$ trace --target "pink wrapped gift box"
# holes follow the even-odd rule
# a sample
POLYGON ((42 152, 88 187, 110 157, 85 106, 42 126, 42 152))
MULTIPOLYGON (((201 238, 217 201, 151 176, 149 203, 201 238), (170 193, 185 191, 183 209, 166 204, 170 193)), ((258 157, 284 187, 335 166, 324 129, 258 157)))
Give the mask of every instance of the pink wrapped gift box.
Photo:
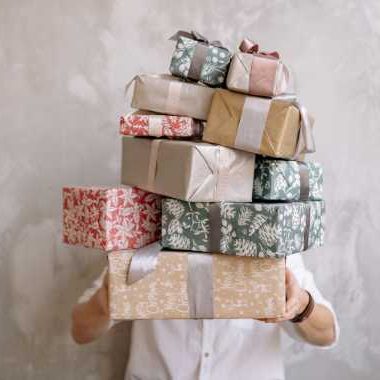
POLYGON ((126 186, 113 188, 99 187, 63 187, 63 241, 68 244, 100 249, 106 251, 139 248, 155 241, 159 240, 161 231, 161 198, 157 195, 139 189, 135 187, 126 186))
POLYGON ((146 112, 136 111, 120 118, 120 133, 123 135, 135 136, 176 137, 200 137, 202 133, 203 125, 201 121, 185 116, 177 116, 157 114, 146 112))

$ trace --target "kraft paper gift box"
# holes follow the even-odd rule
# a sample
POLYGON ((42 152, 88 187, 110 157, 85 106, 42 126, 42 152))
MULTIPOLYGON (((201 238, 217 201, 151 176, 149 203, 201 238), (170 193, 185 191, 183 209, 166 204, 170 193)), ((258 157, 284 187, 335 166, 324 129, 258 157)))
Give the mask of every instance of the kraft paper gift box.
POLYGON ((134 90, 131 105, 132 108, 156 112, 156 113, 186 116, 201 120, 206 120, 210 107, 213 94, 215 90, 204 85, 186 82, 170 75, 160 74, 162 75, 139 75, 134 78, 127 84, 126 89, 134 82, 134 90))
POLYGON ((164 137, 176 137, 180 138, 199 137, 202 135, 203 127, 203 122, 186 116, 162 115, 152 113, 148 111, 136 111, 120 118, 120 134, 130 136, 141 136, 164 137))
POLYGON ((172 199, 162 199, 162 243, 163 247, 176 250, 184 250, 204 252, 217 252, 230 255, 262 257, 282 257, 308 249, 321 246, 324 238, 324 201, 269 203, 233 203, 229 202, 213 203, 193 203, 172 199))
POLYGON ((203 136, 204 141, 218 144, 271 157, 293 159, 300 158, 302 153, 309 153, 315 151, 311 128, 313 122, 305 108, 299 105, 294 99, 266 98, 254 97, 236 93, 218 88, 215 92, 203 136))
POLYGON ((242 42, 239 48, 241 51, 234 54, 232 58, 227 77, 226 85, 228 89, 245 94, 258 96, 271 97, 282 94, 291 90, 291 81, 289 69, 282 62, 277 52, 267 53, 259 52, 258 45, 245 38, 242 42))
POLYGON ((112 188, 102 187, 63 187, 63 241, 68 244, 100 249, 105 251, 126 249, 139 248, 158 240, 161 232, 161 198, 157 195, 129 186, 112 188))
POLYGON ((215 254, 211 255, 170 251, 160 251, 151 270, 140 275, 141 263, 138 258, 138 252, 128 251, 108 253, 109 271, 109 286, 110 318, 114 320, 163 319, 228 319, 281 317, 285 311, 285 259, 259 259, 243 257, 234 257, 215 254), (130 277, 134 277, 134 282, 130 283, 130 277))
POLYGON ((204 37, 195 32, 191 33, 180 31, 170 39, 177 41, 175 50, 173 54, 169 70, 173 75, 192 80, 201 82, 214 87, 219 87, 224 84, 231 58, 231 53, 218 41, 210 42, 204 37))
POLYGON ((147 191, 189 201, 219 201, 223 200, 238 201, 252 201, 254 165, 255 155, 220 146, 199 142, 127 137, 123 137, 122 156, 122 183, 127 185, 136 186, 147 191))
POLYGON ((323 176, 323 172, 321 164, 314 162, 305 162, 282 160, 266 158, 257 155, 255 164, 254 185, 253 199, 258 200, 274 200, 283 201, 306 200, 322 200, 323 176))

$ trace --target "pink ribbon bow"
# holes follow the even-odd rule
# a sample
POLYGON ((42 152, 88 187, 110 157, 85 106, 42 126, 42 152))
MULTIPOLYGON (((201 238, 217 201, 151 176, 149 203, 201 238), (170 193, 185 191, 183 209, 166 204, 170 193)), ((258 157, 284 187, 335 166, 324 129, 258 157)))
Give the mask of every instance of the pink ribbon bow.
POLYGON ((254 53, 259 54, 265 56, 269 56, 278 59, 280 59, 280 55, 277 51, 269 52, 260 51, 259 48, 259 44, 247 38, 243 39, 239 47, 240 51, 251 54, 254 53))

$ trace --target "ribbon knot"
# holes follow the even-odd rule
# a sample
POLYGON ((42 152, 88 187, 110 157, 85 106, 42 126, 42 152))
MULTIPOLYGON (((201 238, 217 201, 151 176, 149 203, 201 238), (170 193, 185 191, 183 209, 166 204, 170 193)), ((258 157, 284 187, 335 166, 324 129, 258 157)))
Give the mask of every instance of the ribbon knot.
POLYGON ((276 59, 280 59, 280 55, 277 51, 269 52, 260 51, 259 46, 259 44, 247 38, 244 38, 240 44, 239 49, 242 52, 250 54, 259 54, 259 55, 271 57, 276 59))
POLYGON ((218 40, 213 41, 209 41, 206 37, 196 31, 193 30, 189 32, 185 31, 179 30, 173 36, 168 39, 176 41, 181 37, 185 37, 207 45, 212 45, 217 47, 224 48, 224 47, 220 41, 218 40))

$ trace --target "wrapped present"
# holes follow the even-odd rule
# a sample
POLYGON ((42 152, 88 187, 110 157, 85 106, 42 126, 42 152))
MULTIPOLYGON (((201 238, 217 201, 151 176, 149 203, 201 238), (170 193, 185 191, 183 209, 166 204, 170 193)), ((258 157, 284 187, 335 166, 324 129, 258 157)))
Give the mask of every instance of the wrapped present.
POLYGON ((204 85, 186 82, 170 75, 160 74, 162 75, 139 75, 133 78, 126 86, 126 91, 135 82, 131 106, 138 109, 152 111, 157 113, 184 116, 186 116, 201 120, 206 120, 210 107, 213 94, 215 90, 204 85))
POLYGON ((142 189, 167 196, 190 201, 219 201, 223 200, 238 201, 252 201, 254 164, 255 156, 252 154, 201 142, 183 141, 171 141, 163 139, 140 139, 129 137, 123 137, 122 156, 122 184, 136 186, 142 189))
POLYGON ((120 133, 123 135, 135 136, 172 137, 180 137, 184 138, 193 137, 201 137, 203 129, 203 124, 201 121, 185 116, 164 115, 156 114, 150 112, 136 111, 120 118, 120 133))
POLYGON ((165 248, 204 252, 213 252, 241 256, 268 257, 281 257, 323 245, 324 236, 324 201, 281 203, 234 203, 230 202, 212 203, 193 203, 172 199, 162 199, 162 244, 165 248))
POLYGON ((276 200, 280 201, 301 200, 322 200, 323 173, 321 164, 314 162, 304 162, 283 160, 269 159, 261 156, 257 156, 255 166, 253 199, 260 200, 276 200))
POLYGON ((204 141, 218 144, 271 157, 298 159, 304 153, 309 153, 315 151, 314 142, 311 129, 312 121, 305 108, 292 98, 276 98, 272 99, 248 96, 221 89, 215 91, 203 136, 204 141))
POLYGON ((114 252, 108 253, 109 271, 109 292, 110 318, 114 320, 158 319, 228 319, 281 317, 285 311, 285 259, 259 259, 244 257, 234 257, 215 254, 211 255, 170 251, 152 252, 128 251, 114 252))
POLYGON ((177 42, 175 50, 173 54, 170 66, 170 71, 173 75, 192 80, 202 82, 210 86, 219 87, 224 84, 228 68, 231 58, 230 52, 217 41, 210 42, 203 36, 196 32, 187 32, 179 31, 171 39, 176 40, 177 42))
POLYGON ((291 86, 290 75, 288 68, 282 62, 277 52, 266 53, 259 51, 259 45, 245 38, 240 45, 240 52, 235 53, 232 58, 228 73, 226 84, 228 89, 246 94, 258 96, 271 97, 279 95, 289 91, 291 86))
POLYGON ((100 249, 106 251, 139 248, 156 241, 160 238, 161 212, 161 198, 157 195, 129 186, 116 188, 96 187, 63 187, 63 241, 68 244, 100 249))

